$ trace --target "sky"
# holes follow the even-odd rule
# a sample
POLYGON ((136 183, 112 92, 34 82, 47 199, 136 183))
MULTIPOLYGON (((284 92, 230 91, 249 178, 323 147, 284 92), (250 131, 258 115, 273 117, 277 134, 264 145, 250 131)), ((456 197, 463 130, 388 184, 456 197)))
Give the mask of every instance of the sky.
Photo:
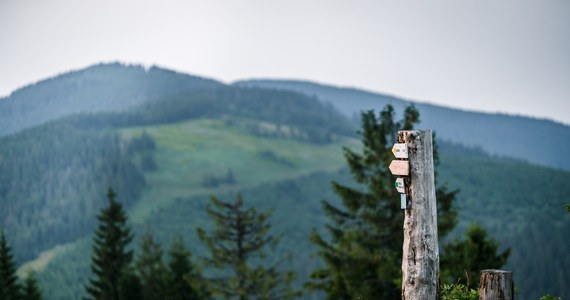
POLYGON ((551 119, 570 125, 570 0, 405 0, 399 1, 369 0, 163 0, 159 1, 137 0, 0 0, 0 97, 26 85, 66 71, 79 69, 96 63, 117 61, 136 64, 156 65, 186 73, 213 78, 229 83, 236 80, 258 78, 312 80, 320 83, 359 88, 398 96, 408 99, 470 110, 505 113, 551 119))

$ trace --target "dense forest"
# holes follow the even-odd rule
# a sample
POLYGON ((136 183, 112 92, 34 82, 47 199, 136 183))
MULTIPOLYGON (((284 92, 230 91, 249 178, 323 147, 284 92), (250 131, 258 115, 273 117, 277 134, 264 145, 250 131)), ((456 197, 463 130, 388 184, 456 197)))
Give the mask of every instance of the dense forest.
MULTIPOLYGON (((124 208, 133 237, 126 249, 134 251, 133 266, 145 250, 170 249, 175 244, 180 253, 192 252, 192 274, 211 278, 215 273, 200 259, 209 257, 210 250, 195 231, 199 226, 208 232, 216 227, 207 213, 211 195, 232 204, 239 191, 244 199, 244 207, 272 213, 266 220, 270 234, 280 238, 273 253, 263 261, 266 267, 282 260, 279 271, 297 273, 291 282, 292 292, 304 290, 303 284, 312 280, 311 274, 326 265, 322 259, 317 259, 318 247, 309 237, 316 232, 327 238, 326 226, 332 221, 323 209, 321 200, 341 208, 344 200, 333 192, 331 181, 364 192, 366 187, 358 184, 343 155, 343 146, 357 152, 362 151, 361 137, 354 133, 362 126, 356 126, 332 107, 315 98, 292 92, 218 85, 214 86, 194 86, 190 89, 168 95, 160 95, 121 111, 76 114, 0 137, 0 225, 12 250, 19 275, 24 279, 31 269, 45 299, 77 299, 86 295, 85 284, 93 278, 90 263, 93 246, 93 236, 98 224, 97 216, 110 203, 105 193, 110 185, 115 190, 117 202, 124 208)), ((563 210, 570 193, 568 172, 533 165, 520 160, 488 155, 483 150, 443 141, 436 135, 439 147, 438 183, 454 194, 453 208, 458 211, 457 226, 440 242, 443 258, 448 245, 464 245, 476 236, 475 223, 497 243, 497 254, 511 249, 505 268, 513 271, 521 299, 535 299, 548 293, 569 297, 568 287, 570 262, 566 253, 570 246, 565 234, 570 228, 570 215, 563 210)), ((323 299, 326 291, 314 289, 303 293, 303 299, 323 299)), ((460 276, 450 275, 449 279, 465 280, 460 276)), ((171 256, 164 254, 164 266, 171 256)), ((420 109, 420 126, 424 119, 420 109)), ((401 265, 396 257, 395 267, 401 265)))

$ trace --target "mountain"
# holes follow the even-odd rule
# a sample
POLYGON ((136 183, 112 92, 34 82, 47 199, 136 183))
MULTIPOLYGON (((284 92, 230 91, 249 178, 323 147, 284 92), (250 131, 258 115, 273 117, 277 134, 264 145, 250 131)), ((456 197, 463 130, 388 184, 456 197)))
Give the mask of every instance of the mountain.
POLYGON ((318 98, 322 101, 332 104, 348 117, 353 117, 358 115, 360 111, 372 109, 379 110, 387 104, 392 104, 399 113, 410 103, 414 103, 421 112, 421 122, 420 127, 434 129, 439 138, 469 146, 479 147, 494 155, 507 156, 526 160, 530 162, 559 169, 570 170, 570 159, 566 159, 565 155, 570 152, 570 127, 556 122, 519 116, 474 112, 433 105, 351 88, 342 88, 301 81, 273 80, 250 80, 233 83, 237 86, 257 87, 295 91, 318 98))
POLYGON ((5 135, 71 114, 83 112, 120 111, 151 101, 155 98, 169 94, 174 94, 196 88, 215 87, 222 86, 219 82, 155 67, 146 69, 141 66, 128 66, 117 63, 96 65, 77 71, 73 71, 50 78, 17 90, 10 95, 0 99, 0 135, 5 135))
MULTIPOLYGON (((137 246, 140 234, 152 229, 156 238, 166 247, 175 236, 182 235, 196 257, 205 253, 195 234, 196 226, 208 226, 204 208, 211 194, 230 201, 240 191, 247 205, 263 210, 272 209, 275 213, 270 220, 274 232, 284 237, 273 260, 292 254, 291 266, 300 273, 299 285, 320 262, 313 257, 315 250, 308 240, 311 229, 322 230, 328 221, 320 205, 320 199, 339 201, 332 192, 330 181, 334 180, 350 185, 354 183, 342 155, 342 148, 360 149, 360 144, 355 133, 357 127, 331 105, 297 91, 225 84, 160 69, 113 65, 101 65, 53 78, 24 89, 38 103, 12 118, 6 113, 11 133, 0 137, 0 226, 6 231, 22 273, 28 268, 35 268, 47 299, 80 299, 84 291, 83 286, 89 275, 89 257, 96 212, 106 203, 105 190, 110 184, 117 190, 118 200, 125 205, 131 225, 137 235, 133 244, 137 246), (119 95, 132 93, 121 81, 130 82, 134 78, 143 78, 152 89, 141 88, 135 100, 121 101, 110 93, 101 110, 89 110, 98 102, 89 91, 105 91, 107 83, 119 95), (84 82, 80 88, 66 90, 66 85, 76 77, 91 78, 100 71, 116 75, 108 83, 102 74, 100 80, 84 82), (82 97, 80 101, 91 105, 75 104, 76 112, 67 111, 69 103, 60 101, 72 92, 82 97), (33 119, 30 114, 41 114, 41 109, 54 111, 41 122, 33 119), (52 95, 46 105, 41 94, 52 95), (13 125, 25 119, 26 126, 18 127, 13 125), (43 85, 42 93, 35 90, 43 85)), ((438 169, 440 182, 447 182, 450 189, 459 189, 460 222, 452 237, 458 237, 471 222, 478 221, 503 247, 512 247, 513 253, 506 268, 514 271, 520 299, 534 299, 548 293, 569 297, 570 241, 565 237, 570 227, 570 214, 565 213, 562 205, 570 201, 570 173, 516 159, 490 155, 481 149, 443 141, 439 138, 441 164, 438 169)), ((16 98, 11 105, 24 109, 28 97, 16 98)), ((426 122, 425 113, 420 106, 421 119, 426 122)), ((450 119, 456 113, 449 109, 450 119)))
MULTIPOLYGON (((38 156, 47 160, 35 170, 36 161, 5 157, 10 161, 19 162, 8 177, 18 176, 20 169, 30 169, 32 174, 49 173, 48 182, 38 181, 28 175, 19 178, 18 192, 11 192, 21 198, 0 200, 10 212, 18 211, 10 222, 20 222, 21 226, 8 231, 14 242, 16 254, 22 253, 22 247, 44 253, 28 264, 38 266, 38 276, 48 299, 79 299, 83 294, 83 285, 89 273, 90 237, 94 224, 96 208, 103 206, 105 190, 100 182, 109 182, 118 187, 118 200, 125 204, 137 237, 150 228, 165 247, 178 235, 182 235, 195 256, 205 255, 205 250, 196 237, 195 228, 209 223, 204 208, 211 194, 230 201, 238 191, 242 193, 247 205, 274 212, 271 222, 274 232, 285 236, 274 258, 280 258, 291 252, 293 256, 290 265, 299 272, 301 281, 320 263, 312 257, 316 249, 308 242, 312 227, 322 231, 327 222, 320 205, 320 200, 325 199, 338 203, 339 199, 332 193, 331 180, 354 185, 342 157, 342 146, 359 149, 359 142, 354 137, 339 135, 328 143, 312 142, 288 132, 303 131, 303 126, 281 125, 281 130, 262 115, 245 117, 230 111, 219 115, 213 114, 193 117, 193 113, 175 122, 153 122, 100 126, 105 123, 98 120, 121 119, 121 115, 97 114, 81 118, 67 118, 0 139, 0 149, 28 149, 37 144, 38 156), (79 149, 61 153, 64 161, 77 161, 73 166, 57 163, 62 159, 56 154, 70 145, 78 145, 90 136, 90 143, 79 149), (48 220, 55 227, 48 239, 35 237, 45 235, 44 226, 48 220), (87 186, 100 186, 100 192, 69 181, 68 173, 87 186), (102 163, 98 170, 84 171, 92 162, 102 163), (42 136, 56 135, 44 144, 35 135, 42 136), (34 197, 53 190, 62 194, 48 194, 39 201, 34 197), (225 180, 230 171, 235 179, 231 181, 225 180), (85 154, 85 148, 95 148, 93 152, 85 154), (108 144, 109 152, 101 152, 96 149, 104 149, 108 144), (90 155, 91 159, 78 159, 83 155, 90 155), (68 133, 80 130, 84 135, 68 133), (69 136, 68 141, 56 136, 69 136), (91 203, 92 209, 81 202, 91 203)), ((570 173, 530 164, 522 161, 489 156, 480 150, 440 141, 441 156, 440 181, 448 183, 451 189, 460 189, 457 205, 460 209, 460 223, 454 237, 458 236, 472 221, 480 222, 503 247, 512 247, 513 253, 506 268, 514 271, 521 299, 535 299, 547 293, 569 296, 566 283, 569 278, 570 261, 565 254, 570 246, 565 234, 570 228, 570 220, 561 207, 568 200, 570 173)), ((285 118, 288 110, 280 110, 285 118)), ((0 182, 0 191, 7 186, 0 182)))

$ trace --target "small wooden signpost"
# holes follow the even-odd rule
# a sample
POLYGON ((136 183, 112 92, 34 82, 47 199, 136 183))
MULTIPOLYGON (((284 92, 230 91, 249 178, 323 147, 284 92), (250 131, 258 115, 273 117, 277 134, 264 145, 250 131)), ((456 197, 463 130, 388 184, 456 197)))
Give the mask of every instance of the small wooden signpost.
POLYGON ((439 254, 437 228, 437 212, 435 192, 433 157, 432 133, 429 129, 425 131, 398 131, 398 141, 391 150, 398 159, 410 158, 408 160, 393 160, 389 167, 393 175, 409 176, 405 183, 410 186, 404 187, 404 178, 397 178, 395 185, 397 189, 401 194, 401 207, 404 211, 404 223, 403 230, 404 235, 402 269, 402 300, 436 300, 439 278, 439 254))
POLYGON ((404 178, 400 178, 402 177, 398 178, 397 178, 395 182, 395 186, 398 192, 402 194, 404 194, 406 193, 405 190, 404 178))
POLYGON ((398 158, 407 159, 408 157, 408 149, 406 144, 402 143, 395 143, 393 146, 392 151, 395 157, 398 158))
POLYGON ((402 160, 394 160, 390 163, 389 168, 392 174, 395 175, 408 176, 409 174, 409 166, 408 161, 402 160))

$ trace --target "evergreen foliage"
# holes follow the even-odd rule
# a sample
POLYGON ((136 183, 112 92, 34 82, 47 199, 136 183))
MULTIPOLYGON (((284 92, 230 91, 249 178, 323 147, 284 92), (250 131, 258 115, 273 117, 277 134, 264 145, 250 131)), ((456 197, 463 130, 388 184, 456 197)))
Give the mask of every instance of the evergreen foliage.
POLYGON ((20 300, 20 287, 17 280, 15 263, 13 257, 10 246, 9 246, 5 235, 3 230, 0 230, 0 300, 20 300))
POLYGON ((151 232, 147 232, 141 239, 141 252, 135 263, 137 272, 139 276, 142 287, 142 299, 147 300, 160 299, 164 298, 168 290, 168 271, 163 259, 163 251, 160 244, 156 243, 151 232))
POLYGON ((191 300, 208 299, 209 295, 203 279, 198 271, 193 265, 191 261, 191 252, 187 250, 181 237, 179 238, 172 243, 169 253, 170 259, 168 264, 168 268, 170 273, 170 279, 169 283, 170 291, 170 299, 175 300, 191 300))
POLYGON ((260 264, 255 265, 258 259, 266 257, 264 251, 266 247, 274 248, 281 238, 269 234, 270 226, 267 220, 270 216, 271 212, 257 212, 255 208, 244 209, 241 197, 239 193, 234 203, 221 201, 214 197, 211 198, 211 204, 207 208, 207 212, 216 227, 209 233, 200 227, 197 232, 199 237, 208 247, 211 257, 207 259, 208 265, 220 271, 219 276, 211 279, 212 292, 226 299, 252 300, 257 299, 267 300, 278 299, 292 299, 301 294, 291 289, 291 283, 295 276, 295 272, 281 272, 278 268, 278 263, 269 267, 265 267, 260 264))
MULTIPOLYGON (((403 218, 399 203, 399 195, 393 187, 394 179, 387 168, 393 157, 391 149, 397 137, 398 130, 411 130, 419 121, 419 112, 412 106, 405 109, 403 120, 399 122, 394 122, 394 109, 388 104, 377 117, 373 111, 362 112, 362 130, 358 132, 362 139, 363 149, 361 155, 345 147, 344 152, 349 167, 355 181, 361 185, 361 189, 343 185, 333 182, 333 189, 342 201, 342 209, 326 201, 321 202, 326 214, 332 223, 327 225, 330 241, 317 232, 313 232, 311 239, 319 248, 318 255, 323 259, 325 266, 315 271, 311 276, 313 280, 307 284, 307 288, 325 291, 328 299, 395 299, 400 297, 401 281, 402 224, 403 218)), ((439 238, 443 237, 455 226, 457 213, 451 206, 456 192, 447 192, 445 188, 438 188, 438 221, 439 238)), ((437 152, 434 157, 437 163, 437 152)))
POLYGON ((442 270, 440 278, 445 281, 455 282, 466 276, 466 286, 478 287, 480 278, 480 270, 489 269, 499 269, 506 264, 511 251, 510 248, 502 252, 498 252, 499 246, 498 242, 488 235, 487 231, 477 224, 471 224, 466 233, 466 238, 463 240, 455 240, 445 246, 441 260, 441 266, 442 270))
POLYGON ((129 267, 133 257, 133 251, 126 249, 133 237, 127 223, 127 217, 121 204, 115 200, 115 192, 109 187, 107 195, 109 203, 107 207, 103 209, 97 217, 99 224, 93 240, 93 248, 91 269, 94 275, 86 286, 86 290, 89 295, 88 299, 99 300, 118 300, 126 297, 133 299, 126 287, 126 283, 129 283, 128 287, 136 286, 129 271, 129 267))
MULTIPOLYGON (((15 254, 15 261, 24 261, 33 259, 40 253, 57 245, 65 244, 92 233, 96 226, 95 214, 106 204, 106 200, 96 196, 112 181, 117 193, 129 200, 123 202, 126 207, 132 205, 139 195, 146 182, 141 170, 131 161, 131 157, 124 151, 125 141, 116 133, 81 130, 66 122, 58 122, 26 130, 18 134, 0 138, 0 225, 11 238, 11 246, 18 250, 15 254)), ((134 151, 136 147, 126 146, 134 151)))
POLYGON ((43 299, 40 289, 39 289, 35 273, 31 272, 29 273, 28 273, 24 281, 22 289, 22 300, 39 300, 43 299))

